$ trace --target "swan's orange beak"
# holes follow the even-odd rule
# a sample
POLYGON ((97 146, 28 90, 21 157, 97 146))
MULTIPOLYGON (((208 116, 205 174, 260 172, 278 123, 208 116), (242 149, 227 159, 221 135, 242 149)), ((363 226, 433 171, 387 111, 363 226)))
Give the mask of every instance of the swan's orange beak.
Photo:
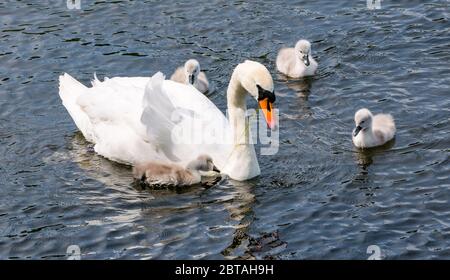
POLYGON ((268 126, 269 126, 270 129, 273 129, 275 126, 275 122, 273 112, 274 107, 273 103, 270 102, 268 98, 266 98, 258 101, 260 108, 261 108, 268 126))

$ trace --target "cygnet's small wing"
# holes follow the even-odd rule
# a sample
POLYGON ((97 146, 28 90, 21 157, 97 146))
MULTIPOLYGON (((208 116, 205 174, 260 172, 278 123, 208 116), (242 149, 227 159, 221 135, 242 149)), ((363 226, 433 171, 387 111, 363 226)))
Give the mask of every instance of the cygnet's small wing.
POLYGON ((198 90, 203 93, 209 91, 209 82, 205 73, 204 72, 200 72, 198 76, 198 85, 199 83, 198 90))
POLYGON ((378 114, 373 117, 372 126, 372 128, 376 136, 377 135, 381 135, 383 138, 383 142, 386 142, 392 140, 395 135, 396 129, 393 117, 389 114, 378 114))
POLYGON ((281 72, 286 75, 292 75, 292 73, 290 73, 294 70, 295 64, 295 50, 292 48, 284 48, 279 51, 276 61, 276 63, 277 69, 281 72))
POLYGON ((108 159, 127 164, 141 161, 145 157, 152 157, 154 153, 154 147, 148 143, 144 127, 139 121, 141 113, 141 102, 143 92, 128 79, 129 83, 119 82, 115 79, 110 79, 103 82, 96 80, 95 85, 77 98, 77 104, 88 118, 91 126, 91 134, 95 144, 95 151, 108 159))

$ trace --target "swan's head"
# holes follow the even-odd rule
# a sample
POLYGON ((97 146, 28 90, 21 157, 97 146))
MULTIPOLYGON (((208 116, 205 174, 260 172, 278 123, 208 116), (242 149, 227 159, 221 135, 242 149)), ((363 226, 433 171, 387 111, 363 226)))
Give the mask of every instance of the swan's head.
POLYGON ((208 155, 200 155, 196 159, 192 161, 187 165, 187 169, 191 170, 202 171, 213 171, 220 172, 216 167, 213 162, 212 158, 208 155))
POLYGON ((260 63, 248 60, 243 63, 239 64, 236 68, 239 74, 239 79, 242 86, 248 93, 258 101, 259 105, 262 110, 265 117, 267 123, 270 128, 274 128, 275 126, 274 116, 272 115, 272 111, 274 108, 275 97, 273 79, 266 67, 260 63))
POLYGON ((185 63, 184 68, 185 73, 188 83, 194 85, 195 81, 196 81, 198 76, 200 72, 200 65, 198 61, 194 59, 190 59, 185 63))
POLYGON ((361 130, 364 131, 372 126, 372 119, 373 115, 372 114, 368 109, 364 108, 359 110, 355 113, 354 121, 356 126, 353 132, 354 137, 356 137, 361 130))
POLYGON ((295 52, 296 54, 303 63, 307 66, 311 65, 310 64, 309 55, 310 57, 311 49, 311 45, 309 41, 305 40, 300 40, 296 43, 295 48, 295 52))

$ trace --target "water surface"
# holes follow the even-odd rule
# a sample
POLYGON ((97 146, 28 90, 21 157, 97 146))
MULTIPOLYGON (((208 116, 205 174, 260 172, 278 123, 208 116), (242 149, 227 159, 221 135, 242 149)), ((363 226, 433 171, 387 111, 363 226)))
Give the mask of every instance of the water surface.
POLYGON ((450 258, 449 149, 450 30, 448 1, 383 1, 380 10, 368 10, 365 1, 260 1, 252 3, 241 1, 185 1, 176 4, 169 1, 81 1, 82 10, 68 10, 64 1, 2 1, 0 5, 0 259, 65 259, 68 245, 79 245, 84 259, 124 258, 187 259, 271 258, 287 259, 366 259, 368 245, 380 246, 384 259, 425 259, 450 258), (258 156, 262 173, 259 178, 246 182, 223 180, 213 187, 197 186, 181 190, 143 190, 133 184, 130 168, 109 161, 95 154, 76 128, 58 96, 58 76, 65 71, 87 84, 95 71, 98 76, 145 76, 160 71, 168 75, 187 58, 197 58, 216 89, 209 97, 222 110, 226 110, 225 91, 233 68, 247 58, 266 64, 274 78, 280 112, 280 150, 275 156, 258 156), (363 106, 375 112, 391 112, 396 120, 398 131, 396 140, 388 146, 361 153, 352 146, 353 113, 363 106), (274 62, 278 48, 293 45, 298 38, 308 38, 313 44, 313 55, 320 64, 317 77, 293 81, 277 73, 274 62))

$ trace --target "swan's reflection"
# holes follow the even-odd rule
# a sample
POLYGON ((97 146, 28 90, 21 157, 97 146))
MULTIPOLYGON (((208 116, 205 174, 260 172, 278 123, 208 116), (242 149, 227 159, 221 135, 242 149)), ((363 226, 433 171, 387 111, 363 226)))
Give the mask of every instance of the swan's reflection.
MULTIPOLYGON (((107 196, 123 204, 107 206, 121 208, 114 212, 114 217, 109 216, 106 220, 129 224, 136 224, 147 237, 139 242, 139 246, 149 247, 150 255, 157 259, 165 246, 169 246, 175 242, 183 242, 183 246, 188 247, 186 251, 193 250, 190 238, 197 238, 190 235, 201 229, 195 223, 199 221, 209 224, 216 224, 220 227, 231 229, 234 233, 220 242, 222 247, 221 254, 226 258, 238 258, 244 254, 248 244, 248 230, 253 220, 253 205, 256 200, 252 190, 258 183, 258 179, 242 182, 224 179, 219 182, 202 181, 202 184, 182 188, 164 189, 150 189, 134 182, 130 167, 110 161, 96 154, 93 150, 93 146, 85 140, 81 133, 76 133, 70 140, 68 158, 77 164, 86 176, 103 184, 105 189, 99 191, 107 196), (211 212, 204 212, 203 208, 212 206, 211 210, 221 214, 211 220, 211 212), (211 188, 218 188, 208 191, 213 183, 217 183, 211 188), (194 218, 193 224, 188 223, 194 218), (184 226, 187 222, 188 228, 184 226)), ((98 203, 98 195, 92 196, 84 195, 79 198, 98 203)), ((206 252, 211 252, 212 248, 205 248, 206 252)), ((96 219, 93 223, 98 220, 98 226, 102 219, 96 219)), ((210 233, 203 231, 202 235, 210 233)), ((164 253, 161 258, 165 258, 164 253)))
POLYGON ((236 191, 235 198, 230 203, 225 205, 232 219, 237 222, 231 243, 222 251, 222 255, 227 259, 258 259, 256 258, 271 259, 276 258, 277 254, 286 248, 287 243, 281 240, 278 231, 267 233, 260 233, 261 235, 253 237, 249 234, 249 230, 255 218, 253 207, 256 201, 254 190, 260 183, 260 179, 257 178, 250 181, 243 182, 231 181, 230 182, 236 191))
POLYGON ((228 210, 231 219, 237 222, 233 236, 232 242, 222 251, 223 257, 230 259, 241 257, 245 252, 247 245, 246 241, 248 241, 248 230, 254 218, 253 205, 255 201, 255 196, 253 193, 253 189, 257 186, 259 179, 257 178, 249 181, 242 182, 230 180, 230 183, 235 191, 234 198, 230 202, 225 204, 225 208, 228 210))
POLYGON ((70 158, 90 177, 110 187, 115 188, 118 186, 128 185, 132 180, 131 167, 111 161, 95 153, 92 143, 87 142, 81 133, 77 132, 71 139, 69 154, 70 158))

